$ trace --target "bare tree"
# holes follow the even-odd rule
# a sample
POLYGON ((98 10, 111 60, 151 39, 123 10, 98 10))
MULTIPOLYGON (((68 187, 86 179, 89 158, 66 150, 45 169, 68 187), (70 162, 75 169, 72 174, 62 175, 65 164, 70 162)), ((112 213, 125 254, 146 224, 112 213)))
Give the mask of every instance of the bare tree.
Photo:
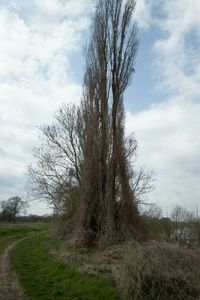
POLYGON ((188 224, 188 222, 193 220, 194 218, 193 213, 190 212, 186 210, 186 209, 179 205, 175 206, 171 214, 171 219, 173 220, 174 224, 174 230, 172 238, 176 240, 186 239, 188 238, 190 234, 190 230, 188 224))
POLYGON ((7 200, 1 202, 0 205, 2 209, 2 214, 5 216, 7 216, 9 222, 14 222, 16 221, 16 217, 21 213, 25 213, 26 211, 27 206, 28 208, 28 204, 26 201, 22 201, 22 200, 20 197, 16 196, 11 198, 10 198, 7 200))
POLYGON ((68 104, 70 105, 64 105, 58 110, 54 116, 54 122, 50 125, 45 125, 40 128, 42 144, 39 148, 34 148, 33 152, 36 163, 33 165, 29 165, 27 173, 29 179, 27 186, 29 194, 37 199, 46 199, 51 206, 60 214, 63 215, 70 214, 73 209, 78 198, 78 194, 80 185, 80 177, 82 156, 81 141, 81 135, 82 125, 80 121, 80 113, 78 108, 74 105, 68 104))
POLYGON ((124 92, 131 81, 137 49, 136 27, 133 18, 135 7, 135 1, 129 0, 125 2, 121 0, 99 0, 91 29, 91 39, 86 51, 86 69, 84 78, 82 102, 79 108, 72 106, 63 106, 55 116, 55 121, 51 126, 42 126, 43 146, 34 150, 34 155, 37 162, 35 166, 29 166, 29 175, 31 179, 31 191, 38 197, 46 198, 61 215, 73 217, 73 230, 79 242, 84 245, 110 243, 117 239, 124 239, 132 237, 141 231, 142 226, 138 211, 138 205, 142 200, 143 195, 152 188, 150 181, 153 176, 141 169, 138 173, 134 168, 134 160, 136 156, 137 143, 133 136, 125 137, 124 128, 125 117, 123 103, 124 92))
POLYGON ((199 215, 198 206, 196 206, 196 215, 194 219, 194 229, 197 242, 198 246, 200 245, 200 222, 199 215))
POLYGON ((138 144, 133 134, 131 134, 125 138, 125 156, 130 166, 129 178, 130 180, 131 188, 133 192, 135 200, 138 206, 140 206, 148 204, 146 201, 146 197, 154 188, 155 174, 153 170, 147 170, 146 168, 142 167, 136 167, 137 157, 137 150, 138 144))
MULTIPOLYGON (((31 198, 39 199, 47 201, 53 208, 55 212, 64 217, 70 217, 75 211, 79 201, 80 177, 82 166, 83 156, 84 124, 80 109, 72 104, 62 105, 62 106, 54 115, 54 123, 40 127, 41 146, 33 149, 33 153, 35 161, 34 164, 28 166, 27 174, 28 178, 27 187, 28 193, 31 198)), ((138 204, 144 203, 144 196, 153 188, 152 179, 152 173, 145 170, 146 169, 137 170, 135 166, 137 147, 137 143, 134 136, 127 136, 125 141, 126 157, 130 163, 131 167, 130 177, 131 187, 138 204)))
POLYGON ((143 212, 143 215, 153 218, 160 219, 162 216, 162 210, 160 206, 159 208, 159 206, 155 204, 151 204, 150 206, 149 204, 149 208, 143 212))
MULTIPOLYGON (((41 126, 40 131, 41 146, 33 149, 33 153, 35 161, 33 164, 28 166, 27 175, 28 175, 27 190, 30 197, 34 199, 39 199, 47 201, 53 208, 55 212, 65 218, 69 218, 74 214, 81 199, 80 194, 80 176, 82 168, 83 158, 83 144, 85 132, 85 126, 81 110, 73 104, 65 104, 54 115, 54 119, 53 124, 41 126)), ((125 139, 126 159, 131 163, 130 174, 131 187, 138 205, 144 202, 144 196, 153 188, 151 173, 143 169, 136 171, 135 164, 136 160, 137 144, 135 137, 132 135, 125 139)), ((94 169, 93 161, 90 167, 94 169)), ((94 152, 94 156, 96 157, 97 152, 94 152)), ((103 152, 104 148, 102 146, 102 154, 103 152)), ((96 138, 96 134, 92 139, 96 138)), ((105 167, 107 171, 106 163, 105 167)), ((105 170, 103 171, 106 175, 105 170)))
POLYGON ((138 42, 136 35, 136 26, 132 19, 135 8, 135 0, 129 0, 125 2, 121 0, 100 0, 97 5, 96 12, 92 26, 91 40, 86 52, 86 68, 82 106, 83 115, 85 126, 83 149, 83 161, 81 177, 81 200, 79 214, 78 213, 79 222, 77 230, 79 241, 85 244, 96 242, 101 243, 112 241, 119 238, 125 238, 133 236, 142 227, 138 212, 137 201, 131 186, 131 181, 132 172, 130 164, 128 160, 126 144, 124 133, 124 117, 123 94, 130 82, 134 71, 134 65, 138 42))

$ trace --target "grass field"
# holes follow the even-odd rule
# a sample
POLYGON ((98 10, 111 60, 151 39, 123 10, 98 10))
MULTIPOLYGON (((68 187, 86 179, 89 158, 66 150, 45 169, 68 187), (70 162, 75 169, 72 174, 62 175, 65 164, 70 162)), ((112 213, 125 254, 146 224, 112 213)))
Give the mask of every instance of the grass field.
POLYGON ((48 229, 48 225, 44 224, 0 224, 0 254, 5 250, 7 246, 8 246, 13 242, 24 237, 29 235, 30 234, 42 231, 46 231, 48 229))
POLYGON ((0 240, 7 237, 17 235, 22 235, 27 233, 43 231, 48 229, 48 224, 11 224, 7 224, 4 223, 0 224, 0 240))
POLYGON ((64 300, 115 300, 119 299, 114 284, 110 281, 100 277, 94 276, 79 272, 74 268, 66 265, 60 261, 51 253, 51 249, 59 247, 61 241, 53 239, 43 235, 39 235, 20 242, 11 257, 11 261, 24 288, 26 296, 31 300, 57 300, 55 299, 64 300))

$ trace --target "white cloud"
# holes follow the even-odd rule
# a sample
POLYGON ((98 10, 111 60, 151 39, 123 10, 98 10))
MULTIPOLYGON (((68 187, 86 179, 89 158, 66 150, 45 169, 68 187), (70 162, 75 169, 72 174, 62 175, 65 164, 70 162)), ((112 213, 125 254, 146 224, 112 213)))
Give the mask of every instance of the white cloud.
POLYGON ((191 102, 185 103, 177 99, 172 100, 135 115, 128 114, 127 122, 128 130, 135 130, 137 139, 139 144, 139 165, 145 164, 150 168, 154 169, 157 175, 156 190, 150 195, 150 199, 157 202, 166 210, 170 210, 173 204, 180 204, 192 210, 195 209, 196 202, 200 201, 200 188, 198 183, 200 180, 200 142, 199 138, 200 126, 199 118, 200 112, 200 104, 192 103, 191 102))
POLYGON ((153 5, 152 0, 140 0, 136 2, 136 10, 135 17, 139 27, 143 28, 147 28, 146 29, 150 27, 152 23, 152 3, 153 5))
POLYGON ((82 47, 83 33, 87 30, 90 23, 90 15, 94 7, 93 1, 89 0, 64 1, 60 0, 5 1, 0 1, 0 38, 1 42, 0 53, 0 180, 1 184, 0 195, 0 200, 6 197, 12 196, 23 191, 24 179, 24 167, 30 158, 32 146, 38 141, 35 126, 42 123, 49 121, 53 112, 57 109, 62 102, 78 102, 81 94, 81 85, 75 81, 72 75, 69 56, 73 53, 80 51, 82 47), (10 186, 4 184, 10 179, 10 186))
POLYGON ((158 59, 158 66, 162 68, 164 80, 164 85, 177 93, 181 94, 184 97, 193 97, 199 95, 200 73, 200 58, 199 54, 200 48, 200 24, 199 20, 200 10, 200 2, 193 0, 183 0, 173 1, 172 0, 165 2, 163 1, 162 7, 165 17, 159 20, 160 29, 165 32, 165 37, 159 40, 154 44, 158 59))
POLYGON ((159 76, 156 87, 162 88, 163 92, 171 93, 170 98, 136 115, 128 115, 127 125, 129 130, 134 130, 139 143, 139 160, 142 164, 146 164, 149 168, 153 168, 157 174, 156 190, 151 194, 150 199, 161 205, 164 209, 165 213, 170 211, 175 204, 180 204, 191 210, 195 209, 196 203, 200 203, 200 189, 199 185, 200 177, 200 141, 199 137, 200 129, 200 94, 199 90, 200 82, 200 58, 199 54, 200 46, 200 24, 199 20, 200 10, 200 3, 195 0, 179 0, 175 1, 171 0, 167 1, 162 0, 157 3, 142 1, 141 7, 149 4, 147 11, 159 10, 159 17, 155 18, 155 15, 150 15, 150 20, 146 23, 157 27, 161 34, 162 38, 158 37, 155 42, 154 48, 155 54, 154 68, 159 76))

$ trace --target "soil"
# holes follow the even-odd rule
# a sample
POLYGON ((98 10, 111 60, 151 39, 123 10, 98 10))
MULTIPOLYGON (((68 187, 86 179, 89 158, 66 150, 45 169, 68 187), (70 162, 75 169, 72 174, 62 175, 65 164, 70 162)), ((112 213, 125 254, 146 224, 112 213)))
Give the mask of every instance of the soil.
POLYGON ((10 254, 11 252, 18 243, 24 239, 21 239, 14 242, 8 246, 0 257, 0 300, 24 300, 25 298, 22 287, 21 287, 16 274, 11 265, 10 260, 10 254))

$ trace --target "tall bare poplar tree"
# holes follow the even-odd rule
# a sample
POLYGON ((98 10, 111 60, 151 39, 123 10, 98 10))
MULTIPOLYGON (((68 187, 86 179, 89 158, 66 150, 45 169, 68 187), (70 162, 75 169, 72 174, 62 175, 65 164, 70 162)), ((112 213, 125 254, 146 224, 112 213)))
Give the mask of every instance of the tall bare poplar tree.
POLYGON ((91 39, 86 52, 86 69, 84 83, 84 91, 82 103, 82 108, 84 124, 83 145, 83 157, 80 193, 81 197, 80 206, 78 213, 77 232, 79 241, 84 244, 99 243, 110 243, 117 239, 125 239, 134 235, 140 227, 140 222, 136 202, 130 183, 131 172, 127 156, 127 150, 125 146, 124 127, 124 112, 123 95, 131 80, 134 69, 134 65, 138 42, 136 34, 136 26, 133 20, 133 16, 135 8, 135 0, 99 0, 91 29, 91 39))

